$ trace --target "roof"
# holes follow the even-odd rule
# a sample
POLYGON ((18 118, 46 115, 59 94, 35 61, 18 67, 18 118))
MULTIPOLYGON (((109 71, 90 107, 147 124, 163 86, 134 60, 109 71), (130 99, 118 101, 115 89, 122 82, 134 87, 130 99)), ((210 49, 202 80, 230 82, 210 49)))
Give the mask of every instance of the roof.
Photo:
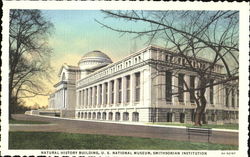
POLYGON ((111 60, 109 56, 102 52, 98 50, 94 50, 94 51, 89 52, 85 54, 82 58, 83 59, 87 58, 98 57, 107 59, 111 60))

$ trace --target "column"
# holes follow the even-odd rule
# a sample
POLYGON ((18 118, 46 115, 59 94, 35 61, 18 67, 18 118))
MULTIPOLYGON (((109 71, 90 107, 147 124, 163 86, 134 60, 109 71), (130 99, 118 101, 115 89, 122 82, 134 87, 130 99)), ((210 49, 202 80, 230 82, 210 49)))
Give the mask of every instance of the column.
POLYGON ((85 100, 84 105, 85 103, 84 107, 87 108, 88 108, 88 103, 87 105, 88 99, 88 93, 87 95, 88 90, 86 88, 84 93, 85 95, 85 100))
POLYGON ((91 108, 92 108, 91 103, 92 103, 91 100, 91 88, 88 88, 88 107, 91 108))
POLYGON ((144 105, 144 71, 141 71, 140 74, 140 104, 143 105, 144 105))
MULTIPOLYGON (((213 91, 214 95, 214 105, 218 106, 219 102, 219 85, 215 85, 214 88, 214 93, 213 91)), ((214 83, 215 83, 219 80, 215 80, 214 83)))
POLYGON ((232 106, 232 92, 230 87, 229 89, 229 93, 228 96, 229 94, 228 99, 228 105, 230 109, 232 106))
POLYGON ((126 100, 125 101, 126 95, 126 77, 122 77, 122 95, 121 100, 122 104, 124 104, 126 100))
POLYGON ((107 91, 108 95, 107 93, 107 105, 111 104, 110 103, 111 92, 110 88, 111 90, 111 82, 107 82, 107 87, 105 88, 109 89, 107 91))
POLYGON ((79 91, 77 91, 76 94, 76 100, 77 108, 79 108, 79 91))
MULTIPOLYGON (((171 93, 177 93, 178 91, 178 74, 173 74, 172 76, 172 80, 173 84, 172 89, 173 92, 171 93)), ((177 95, 175 94, 173 95, 172 96, 172 101, 173 105, 177 105, 178 103, 178 93, 177 95)))
MULTIPOLYGON (((194 88, 197 89, 198 89, 199 83, 199 77, 197 76, 196 75, 195 79, 194 83, 195 81, 194 88)), ((199 90, 195 90, 194 93, 196 99, 197 97, 197 93, 199 93, 199 90)), ((195 102, 195 104, 196 104, 196 103, 195 102)))
MULTIPOLYGON (((190 76, 186 74, 184 76, 184 90, 188 90, 186 89, 190 88, 190 76), (187 84, 188 88, 186 86, 187 84)), ((186 105, 189 105, 190 103, 190 92, 186 91, 188 92, 184 92, 184 101, 186 105)))
POLYGON ((212 105, 210 103, 210 81, 207 85, 209 85, 209 87, 206 88, 205 97, 208 105, 212 105))
POLYGON ((103 106, 106 106, 107 99, 106 101, 107 98, 106 97, 106 88, 107 88, 105 83, 103 83, 103 106))
POLYGON ((114 104, 117 105, 118 101, 118 80, 116 79, 114 79, 114 104))
POLYGON ((100 85, 97 85, 97 90, 96 95, 97 93, 96 100, 96 104, 99 108, 100 106, 100 85))
POLYGON ((95 87, 93 85, 91 92, 91 104, 93 109, 95 106, 95 101, 94 103, 95 99, 94 101, 95 97, 95 94, 94 96, 95 93, 94 94, 95 91, 95 87))
POLYGON ((84 106, 84 90, 82 90, 82 96, 81 94, 82 99, 81 106, 81 110, 84 106))
POLYGON ((135 74, 134 73, 130 75, 130 84, 131 82, 130 87, 130 103, 132 106, 134 102, 135 92, 135 74))

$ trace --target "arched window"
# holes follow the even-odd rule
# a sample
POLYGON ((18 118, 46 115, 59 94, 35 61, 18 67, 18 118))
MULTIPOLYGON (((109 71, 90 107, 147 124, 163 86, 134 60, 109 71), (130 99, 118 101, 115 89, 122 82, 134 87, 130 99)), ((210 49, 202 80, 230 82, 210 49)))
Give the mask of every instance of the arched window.
POLYGON ((113 113, 111 112, 109 112, 109 116, 108 119, 111 120, 113 119, 113 113))
POLYGON ((106 112, 103 112, 102 117, 103 120, 106 120, 106 112))
POLYGON ((81 118, 83 118, 83 112, 81 112, 81 118))
POLYGON ((129 113, 128 112, 124 112, 123 115, 123 121, 128 121, 129 119, 129 113))
POLYGON ((101 119, 101 113, 99 111, 97 114, 97 118, 98 120, 101 119))
POLYGON ((88 115, 88 119, 91 119, 91 112, 89 112, 88 115))
POLYGON ((115 116, 115 120, 118 121, 120 120, 120 112, 116 112, 115 116))
POLYGON ((133 112, 132 115, 132 121, 139 121, 139 113, 137 112, 133 112))
POLYGON ((172 122, 172 114, 173 113, 169 112, 167 114, 167 122, 172 122))
POLYGON ((92 119, 96 119, 96 113, 94 111, 92 118, 92 119))
POLYGON ((180 123, 184 123, 185 121, 185 114, 184 113, 180 113, 180 123))

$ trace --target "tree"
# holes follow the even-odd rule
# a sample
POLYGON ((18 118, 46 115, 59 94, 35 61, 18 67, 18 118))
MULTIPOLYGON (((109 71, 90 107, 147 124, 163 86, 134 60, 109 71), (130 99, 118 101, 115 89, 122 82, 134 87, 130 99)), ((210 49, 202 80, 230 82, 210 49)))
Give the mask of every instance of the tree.
POLYGON ((239 35, 239 11, 135 11, 131 11, 101 11, 108 16, 107 17, 126 21, 134 24, 141 23, 145 26, 144 30, 128 30, 107 25, 97 20, 95 21, 104 27, 123 34, 134 34, 136 39, 137 38, 147 37, 147 44, 158 43, 164 46, 170 51, 172 51, 174 56, 184 59, 185 63, 181 66, 176 65, 176 61, 163 63, 157 62, 150 65, 157 70, 157 74, 168 71, 177 72, 172 75, 179 78, 177 74, 180 70, 188 70, 194 72, 197 76, 199 78, 197 87, 189 89, 188 82, 183 80, 184 87, 178 85, 178 92, 170 93, 179 97, 184 92, 188 92, 195 102, 197 107, 195 113, 195 125, 200 126, 201 124, 201 117, 205 110, 207 102, 205 95, 207 89, 220 84, 224 84, 232 82, 237 82, 238 78, 238 70, 239 66, 238 59, 239 51, 238 47, 239 35), (218 64, 222 64, 225 69, 222 74, 215 72, 215 68, 218 64), (205 58, 209 60, 208 62, 200 58, 205 58))
POLYGON ((47 95, 42 87, 43 87, 43 80, 49 79, 50 75, 51 68, 49 63, 49 59, 52 52, 51 48, 49 48, 47 40, 53 29, 53 24, 49 21, 44 18, 40 10, 10 10, 9 18, 9 84, 9 118, 11 118, 11 114, 15 112, 15 109, 22 99, 27 98, 34 97, 38 95, 47 95))

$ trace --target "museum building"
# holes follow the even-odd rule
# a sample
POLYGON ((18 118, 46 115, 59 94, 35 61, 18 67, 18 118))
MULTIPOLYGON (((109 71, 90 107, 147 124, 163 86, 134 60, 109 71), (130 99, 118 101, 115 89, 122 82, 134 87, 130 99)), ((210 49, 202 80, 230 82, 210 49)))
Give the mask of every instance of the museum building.
MULTIPOLYGON (((79 119, 110 121, 171 122, 190 123, 194 121, 194 115, 196 108, 194 97, 188 92, 181 92, 188 87, 193 89, 197 87, 199 79, 196 73, 188 68, 186 59, 176 55, 176 53, 160 47, 151 45, 147 47, 131 54, 118 61, 113 63, 109 56, 100 51, 92 51, 85 54, 78 63, 78 66, 72 66, 65 64, 61 67, 58 75, 61 81, 54 85, 56 90, 49 98, 49 104, 48 109, 60 111, 62 117, 73 117, 79 119), (178 95, 172 94, 177 92, 178 95)), ((229 84, 220 84, 207 88, 205 93, 207 104, 205 112, 202 119, 203 123, 213 123, 217 124, 230 123, 238 123, 239 94, 237 82, 229 84)), ((211 81, 218 81, 224 77, 222 73, 224 67, 216 63, 211 74, 213 79, 211 81)), ((194 66, 207 66, 211 63, 205 59, 190 60, 194 66)))

